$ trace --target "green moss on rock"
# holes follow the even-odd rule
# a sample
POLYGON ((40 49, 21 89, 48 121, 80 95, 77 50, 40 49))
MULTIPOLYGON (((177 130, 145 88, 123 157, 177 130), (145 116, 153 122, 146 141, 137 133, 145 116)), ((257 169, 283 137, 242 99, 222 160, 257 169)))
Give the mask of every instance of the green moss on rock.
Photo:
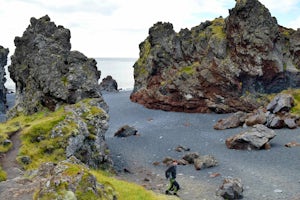
POLYGON ((212 32, 213 36, 221 40, 221 39, 225 39, 226 38, 226 34, 224 29, 225 21, 222 17, 218 18, 217 18, 212 21, 212 26, 211 24, 210 28, 212 32))
POLYGON ((3 170, 0 165, 0 182, 5 181, 7 179, 7 175, 5 171, 3 171, 3 170))
POLYGON ((196 68, 201 64, 198 62, 194 62, 192 65, 188 66, 181 67, 177 74, 177 76, 179 76, 183 74, 190 75, 192 75, 196 73, 196 68))
POLYGON ((140 46, 140 57, 136 63, 135 68, 135 72, 136 76, 140 76, 145 75, 147 74, 146 65, 147 59, 150 54, 151 49, 151 45, 148 39, 146 39, 140 46))
POLYGON ((56 165, 46 164, 48 166, 40 168, 39 173, 44 175, 50 177, 40 185, 34 196, 34 199, 50 199, 91 200, 95 200, 99 199, 106 200, 111 200, 115 199, 115 194, 114 190, 110 185, 106 185, 97 183, 95 176, 91 173, 89 169, 81 163, 74 157, 72 157, 67 160, 60 162, 56 165), (43 172, 43 168, 47 170, 49 174, 43 172))
MULTIPOLYGON (((0 153, 8 151, 12 144, 5 142, 9 136, 16 131, 20 131, 20 135, 22 143, 17 159, 22 166, 26 169, 37 169, 41 163, 48 162, 57 162, 66 159, 68 145, 71 137, 74 138, 81 134, 88 143, 83 146, 91 145, 90 151, 93 151, 97 148, 93 146, 97 139, 98 135, 104 133, 107 128, 108 128, 104 122, 108 120, 108 116, 104 110, 99 107, 100 99, 85 99, 74 105, 63 106, 54 112, 47 111, 47 110, 30 115, 24 115, 22 114, 4 123, 0 124, 0 153), (83 132, 82 122, 86 128, 85 132, 83 132)), ((101 156, 98 147, 95 155, 101 156)), ((92 160, 94 158, 90 156, 92 160)))
POLYGON ((291 110, 292 113, 298 116, 300 116, 300 89, 290 89, 282 91, 282 93, 287 94, 289 94, 293 96, 294 100, 294 105, 291 110))

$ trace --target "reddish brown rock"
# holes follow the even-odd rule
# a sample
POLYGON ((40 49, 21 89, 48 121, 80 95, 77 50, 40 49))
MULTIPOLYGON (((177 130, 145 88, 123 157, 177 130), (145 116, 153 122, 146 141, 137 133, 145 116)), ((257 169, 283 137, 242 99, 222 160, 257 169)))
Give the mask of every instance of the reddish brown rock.
POLYGON ((299 57, 300 51, 297 45, 300 40, 300 30, 296 31, 279 26, 266 7, 257 0, 236 1, 235 7, 230 10, 230 15, 226 18, 217 18, 211 21, 207 21, 190 29, 183 29, 176 34, 172 24, 159 22, 149 29, 149 35, 140 45, 140 57, 134 65, 134 77, 135 81, 134 88, 130 97, 131 101, 139 103, 149 108, 185 112, 205 112, 228 113, 240 111, 249 112, 267 103, 256 97, 258 93, 275 93, 287 88, 300 86, 300 61, 299 57))
POLYGON ((218 120, 218 122, 214 125, 214 129, 218 130, 222 130, 231 128, 235 128, 240 126, 243 125, 247 116, 247 113, 239 111, 228 117, 223 119, 218 120))

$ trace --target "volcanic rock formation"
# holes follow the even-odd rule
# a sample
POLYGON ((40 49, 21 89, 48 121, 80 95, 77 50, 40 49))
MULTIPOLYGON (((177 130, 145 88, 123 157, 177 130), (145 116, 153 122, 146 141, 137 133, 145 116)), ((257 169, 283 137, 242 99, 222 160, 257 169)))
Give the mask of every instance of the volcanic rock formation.
POLYGON ((192 112, 211 112, 224 113, 240 111, 251 111, 264 103, 256 100, 255 95, 262 93, 269 93, 278 92, 289 87, 300 87, 299 75, 300 63, 300 28, 296 31, 278 25, 276 19, 272 17, 268 9, 257 0, 237 0, 234 8, 229 11, 230 15, 226 18, 219 17, 212 21, 207 21, 190 29, 183 29, 177 34, 173 29, 172 24, 159 22, 149 29, 149 36, 140 45, 140 57, 134 65, 135 86, 130 98, 134 102, 140 103, 149 108, 177 111, 192 112))
POLYGON ((6 111, 7 107, 6 102, 7 104, 6 97, 6 93, 7 91, 4 85, 6 81, 5 74, 5 69, 4 67, 7 63, 7 56, 9 52, 9 50, 1 46, 0 47, 0 113, 4 113, 6 111))
MULTIPOLYGON (((56 26, 47 15, 39 19, 31 18, 31 23, 26 30, 22 37, 16 37, 15 40, 16 49, 9 69, 11 77, 16 84, 16 105, 9 113, 9 117, 17 116, 20 113, 27 115, 47 109, 51 111, 58 111, 63 105, 67 114, 53 124, 47 125, 40 124, 39 127, 47 127, 47 129, 39 128, 36 134, 30 141, 34 144, 36 148, 42 148, 44 142, 51 142, 55 143, 55 138, 62 142, 58 142, 53 148, 53 145, 48 145, 45 150, 49 155, 59 148, 66 158, 74 156, 89 166, 95 168, 99 168, 103 165, 110 165, 111 161, 107 153, 107 147, 105 141, 105 133, 108 128, 108 107, 101 95, 98 89, 98 80, 100 77, 100 73, 97 69, 95 60, 88 58, 78 51, 70 51, 71 47, 70 40, 70 31, 61 26, 56 26)), ((29 157, 31 160, 40 155, 28 155, 24 153, 23 157, 29 157)))
POLYGON ((111 78, 113 77, 109 75, 107 77, 102 79, 102 81, 99 85, 100 91, 105 92, 118 92, 118 85, 115 79, 111 78))
POLYGON ((70 40, 70 31, 62 26, 57 26, 53 23, 47 15, 39 19, 31 18, 30 23, 22 37, 16 37, 14 41, 16 47, 14 55, 11 58, 11 64, 8 68, 12 79, 16 84, 16 109, 25 113, 31 114, 40 110, 44 107, 53 110, 59 105, 64 103, 71 104, 75 103, 85 98, 96 98, 100 97, 98 90, 98 80, 100 77, 100 73, 97 69, 95 60, 89 58, 77 51, 70 51, 71 47, 70 40))

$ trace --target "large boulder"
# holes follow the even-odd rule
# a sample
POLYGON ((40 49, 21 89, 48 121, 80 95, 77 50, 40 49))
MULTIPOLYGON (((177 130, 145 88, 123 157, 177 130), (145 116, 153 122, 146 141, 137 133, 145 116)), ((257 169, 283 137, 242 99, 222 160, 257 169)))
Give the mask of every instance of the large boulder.
POLYGON ((7 63, 7 56, 9 52, 9 50, 1 46, 0 47, 0 113, 4 113, 6 111, 7 107, 7 103, 6 96, 7 90, 4 85, 6 81, 5 75, 5 73, 6 75, 4 66, 5 67, 7 63))
POLYGON ((57 26, 53 23, 47 15, 39 19, 33 18, 30 19, 30 24, 24 32, 22 37, 16 37, 14 41, 16 47, 15 52, 11 58, 11 64, 8 68, 10 75, 16 86, 16 104, 15 111, 22 112, 26 114, 32 114, 46 107, 51 110, 55 110, 57 106, 65 103, 69 104, 73 104, 85 98, 101 98, 98 89, 98 80, 100 77, 100 73, 97 69, 95 60, 89 58, 77 51, 70 51, 71 47, 70 40, 71 36, 70 31, 62 26, 57 26))
POLYGON ((217 195, 223 197, 224 199, 231 200, 242 199, 243 197, 243 185, 241 181, 241 180, 242 179, 229 177, 224 179, 222 184, 217 191, 217 195))
POLYGON ((221 17, 203 23, 190 29, 183 29, 178 33, 174 31, 172 24, 159 22, 149 29, 149 36, 139 45, 140 51, 140 57, 134 65, 134 77, 135 81, 134 88, 130 97, 132 101, 142 104, 148 108, 188 112, 211 112, 224 113, 240 111, 252 111, 267 102, 257 98, 256 93, 274 93, 290 87, 300 87, 299 74, 300 62, 300 29, 296 31, 278 25, 276 19, 272 17, 268 9, 257 0, 236 1, 235 7, 230 10, 230 15, 225 19, 221 17))
POLYGON ((263 125, 259 124, 258 124, 256 125, 255 125, 250 129, 236 135, 234 135, 226 139, 226 146, 230 149, 250 150, 269 149, 270 147, 269 141, 275 137, 276 133, 272 130, 263 125))

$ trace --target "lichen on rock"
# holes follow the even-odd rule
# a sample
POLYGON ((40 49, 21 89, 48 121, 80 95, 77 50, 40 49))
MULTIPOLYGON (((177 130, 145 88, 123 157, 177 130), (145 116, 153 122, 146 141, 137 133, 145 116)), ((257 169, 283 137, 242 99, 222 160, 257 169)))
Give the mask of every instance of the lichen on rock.
POLYGON ((176 33, 171 23, 158 22, 149 29, 149 35, 140 45, 140 57, 134 65, 134 89, 130 97, 132 101, 142 104, 149 108, 175 111, 192 112, 209 112, 226 113, 240 111, 250 111, 268 103, 265 101, 257 100, 257 96, 268 93, 276 93, 286 89, 300 86, 299 78, 300 32, 280 26, 266 7, 257 0, 236 1, 235 7, 229 11, 229 16, 225 18, 219 17, 211 21, 206 21, 190 29, 183 29, 176 33))
POLYGON ((45 107, 53 111, 58 106, 65 103, 69 104, 73 104, 85 98, 101 98, 97 86, 100 73, 97 69, 95 60, 87 57, 78 51, 70 51, 71 47, 70 40, 71 36, 70 31, 62 26, 56 26, 47 15, 39 19, 31 18, 30 23, 22 37, 16 37, 14 41, 16 47, 14 55, 11 58, 11 64, 8 68, 12 79, 16 85, 16 107, 10 112, 10 116, 14 116, 18 112, 22 112, 26 114, 31 114, 41 110, 45 107))
MULTIPOLYGON (((73 105, 67 105, 54 112, 42 112, 29 116, 25 116, 21 123, 22 130, 21 131, 22 146, 19 153, 18 160, 23 166, 26 169, 34 169, 44 162, 57 162, 68 158, 74 156, 82 162, 93 168, 110 168, 112 163, 112 162, 108 154, 107 146, 105 142, 105 133, 108 128, 108 121, 109 117, 105 109, 100 106, 104 103, 101 99, 97 98, 95 99, 85 99, 73 105), (25 163, 24 158, 28 158, 25 163)), ((19 120, 22 119, 20 115, 19 120)), ((16 118, 12 120, 18 120, 16 118)))
POLYGON ((33 199, 94 199, 113 200, 117 199, 114 189, 109 185, 100 184, 96 179, 89 171, 89 169, 85 166, 78 160, 74 157, 70 157, 69 159, 64 161, 60 162, 56 165, 53 163, 44 163, 38 170, 37 174, 42 180, 34 195, 33 199))

